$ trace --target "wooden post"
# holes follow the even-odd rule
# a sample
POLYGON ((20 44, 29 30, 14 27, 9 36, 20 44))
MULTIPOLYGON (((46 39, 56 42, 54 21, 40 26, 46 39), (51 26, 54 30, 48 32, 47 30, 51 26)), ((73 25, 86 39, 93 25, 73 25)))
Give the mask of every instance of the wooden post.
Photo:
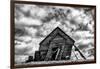
POLYGON ((74 45, 74 46, 83 58, 86 59, 86 58, 79 49, 79 48, 74 45))
POLYGON ((62 56, 65 46, 65 45, 63 45, 60 53, 59 59, 60 61, 62 56))
POLYGON ((56 60, 60 52, 60 49, 58 47, 57 53, 55 59, 56 60))

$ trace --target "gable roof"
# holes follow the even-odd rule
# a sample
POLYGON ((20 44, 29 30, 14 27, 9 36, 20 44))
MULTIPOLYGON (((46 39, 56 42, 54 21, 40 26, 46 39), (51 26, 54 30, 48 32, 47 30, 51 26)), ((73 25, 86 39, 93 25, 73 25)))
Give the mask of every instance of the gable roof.
POLYGON ((73 43, 75 42, 71 37, 64 32, 58 27, 56 28, 46 37, 45 38, 45 39, 40 42, 40 45, 46 42, 48 42, 58 34, 60 34, 63 38, 68 39, 73 43), (48 39, 51 35, 52 38, 48 39))

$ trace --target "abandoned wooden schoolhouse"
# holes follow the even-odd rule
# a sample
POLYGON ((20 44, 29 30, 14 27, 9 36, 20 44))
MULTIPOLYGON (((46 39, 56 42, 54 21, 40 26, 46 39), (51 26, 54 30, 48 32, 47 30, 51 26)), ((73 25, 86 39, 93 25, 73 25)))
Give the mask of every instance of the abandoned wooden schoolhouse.
MULTIPOLYGON (((33 60, 33 56, 29 56, 27 61, 25 62, 38 61, 51 61, 66 60, 70 60, 71 56, 72 49, 73 45, 75 49, 75 51, 78 51, 80 55, 83 59, 87 59, 86 58, 82 53, 78 47, 74 45, 75 42, 72 38, 65 33, 58 27, 54 29, 45 39, 40 42, 40 46, 38 51, 35 51, 35 56, 33 60)), ((75 56, 78 58, 76 54, 75 56)))
MULTIPOLYGON (((34 60, 32 60, 33 61, 54 61, 58 60, 56 61, 61 60, 70 60, 72 48, 72 46, 75 46, 76 49, 85 60, 85 57, 84 56, 80 51, 74 44, 75 41, 69 36, 62 31, 59 27, 58 27, 54 29, 41 43, 40 41, 40 46, 38 51, 35 51, 35 56, 34 60)), ((31 60, 29 60, 27 61, 31 61, 31 60)))
POLYGON ((39 51, 36 51, 35 54, 35 59, 33 60, 38 61, 48 61, 51 60, 49 61, 54 60, 66 60, 64 59, 69 60, 70 59, 71 51, 73 45, 75 41, 61 30, 59 27, 55 28, 41 43, 40 41, 40 44, 39 51))

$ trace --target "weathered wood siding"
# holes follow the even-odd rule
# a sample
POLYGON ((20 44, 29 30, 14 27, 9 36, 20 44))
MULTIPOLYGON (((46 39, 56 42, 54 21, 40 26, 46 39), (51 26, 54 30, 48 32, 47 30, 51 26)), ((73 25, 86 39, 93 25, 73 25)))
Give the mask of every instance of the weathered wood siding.
POLYGON ((47 61, 51 60, 49 61, 54 60, 69 60, 70 59, 71 51, 72 47, 74 43, 74 40, 66 34, 59 28, 58 27, 52 31, 40 44, 39 51, 40 52, 36 54, 39 54, 40 57, 37 56, 37 58, 41 58, 42 62, 44 60, 47 61))
POLYGON ((46 60, 51 60, 52 58, 53 53, 52 55, 53 51, 51 50, 56 47, 58 47, 60 50, 60 52, 57 58, 57 60, 65 59, 70 59, 71 51, 72 45, 66 42, 69 42, 61 36, 60 35, 56 35, 56 36, 50 43, 49 49, 47 55, 46 56, 46 60), (66 56, 70 56, 68 57, 66 58, 66 56))

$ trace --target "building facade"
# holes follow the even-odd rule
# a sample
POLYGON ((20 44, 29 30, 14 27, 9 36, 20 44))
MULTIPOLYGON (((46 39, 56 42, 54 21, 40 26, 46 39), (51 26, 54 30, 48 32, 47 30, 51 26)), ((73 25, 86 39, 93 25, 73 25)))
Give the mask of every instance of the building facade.
POLYGON ((41 43, 40 41, 40 44, 39 51, 36 51, 35 54, 35 59, 33 60, 38 61, 47 61, 62 60, 69 60, 71 55, 72 46, 73 46, 75 41, 69 36, 62 31, 59 27, 55 28, 41 43))

